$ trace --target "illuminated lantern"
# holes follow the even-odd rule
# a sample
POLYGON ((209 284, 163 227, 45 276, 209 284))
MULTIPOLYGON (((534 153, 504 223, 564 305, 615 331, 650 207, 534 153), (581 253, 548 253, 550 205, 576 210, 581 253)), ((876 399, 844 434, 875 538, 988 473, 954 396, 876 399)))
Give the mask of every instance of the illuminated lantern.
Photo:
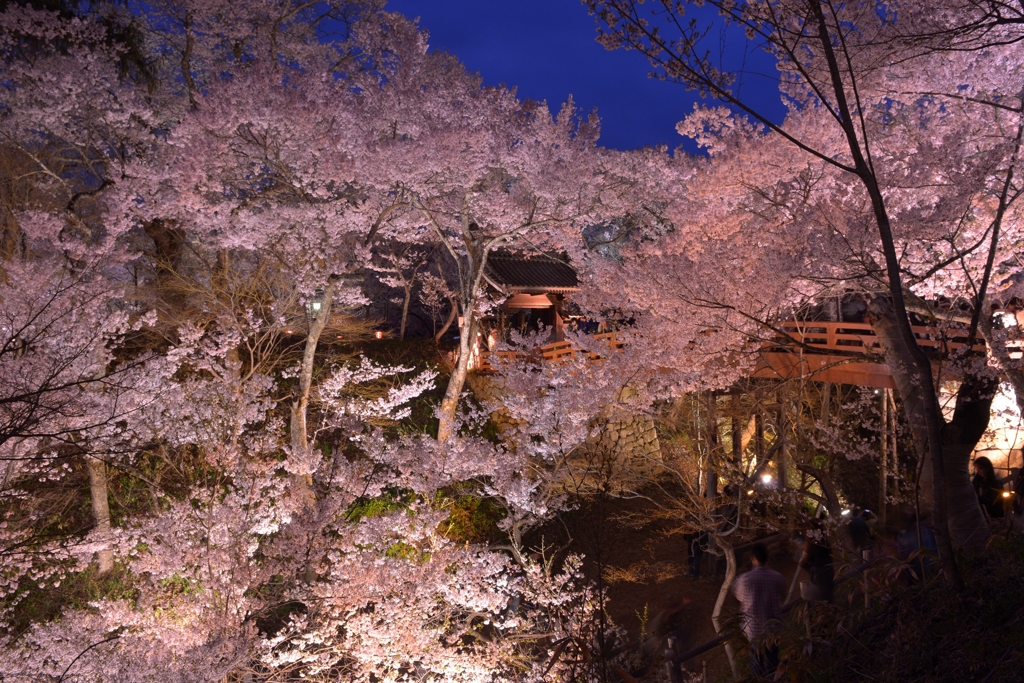
POLYGON ((323 308, 324 301, 323 300, 323 290, 317 290, 316 294, 310 300, 307 305, 307 313, 310 319, 316 319, 319 315, 323 308))

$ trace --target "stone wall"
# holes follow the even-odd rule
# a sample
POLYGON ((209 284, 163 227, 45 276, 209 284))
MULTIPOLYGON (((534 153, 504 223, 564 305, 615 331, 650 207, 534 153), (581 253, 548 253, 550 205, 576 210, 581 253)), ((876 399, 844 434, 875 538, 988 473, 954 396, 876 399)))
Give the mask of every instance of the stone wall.
POLYGON ((612 418, 605 420, 595 445, 614 455, 618 461, 636 457, 652 458, 660 461, 660 445, 653 418, 642 415, 617 418, 612 418))
MULTIPOLYGON (((623 462, 631 459, 660 460, 660 445, 654 421, 651 417, 644 415, 617 415, 618 411, 616 406, 610 406, 604 417, 598 419, 599 434, 591 440, 581 449, 589 453, 601 452, 619 462, 623 462)), ((467 378, 467 385, 480 403, 498 401, 504 386, 504 379, 499 375, 490 375, 471 373, 467 378)), ((491 413, 491 418, 495 423, 500 434, 516 426, 516 419, 503 410, 491 413)))

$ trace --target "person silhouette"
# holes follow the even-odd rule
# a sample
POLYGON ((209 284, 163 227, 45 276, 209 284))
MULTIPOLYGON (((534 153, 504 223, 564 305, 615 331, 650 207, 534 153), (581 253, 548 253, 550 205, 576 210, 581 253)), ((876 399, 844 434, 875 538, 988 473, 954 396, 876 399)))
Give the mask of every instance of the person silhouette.
POLYGON ((752 570, 740 576, 733 585, 733 593, 741 604, 743 615, 743 630, 751 644, 750 665, 752 674, 759 678, 772 677, 779 664, 779 654, 777 645, 768 646, 764 643, 763 635, 775 629, 773 623, 780 621, 787 590, 786 582, 780 573, 768 567, 769 554, 767 545, 755 542, 750 551, 752 570))

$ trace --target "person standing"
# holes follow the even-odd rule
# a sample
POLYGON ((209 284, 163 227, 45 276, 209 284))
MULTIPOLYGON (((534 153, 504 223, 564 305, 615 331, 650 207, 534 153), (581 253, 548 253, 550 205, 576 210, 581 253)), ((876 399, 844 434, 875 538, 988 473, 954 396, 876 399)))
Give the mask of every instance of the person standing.
POLYGON ((987 457, 979 456, 973 460, 974 475, 972 483, 978 497, 979 503, 990 519, 1003 518, 1005 513, 1003 506, 1002 495, 1002 485, 994 470, 993 464, 987 457))
POLYGON ((833 597, 834 587, 834 569, 832 553, 823 529, 817 520, 813 520, 810 528, 805 534, 804 547, 799 566, 807 572, 810 578, 810 582, 801 585, 801 595, 805 600, 831 602, 833 597))
POLYGON ((777 645, 766 647, 762 636, 773 628, 771 622, 778 622, 782 615, 782 608, 787 590, 786 582, 781 574, 767 566, 769 555, 767 546, 762 543, 754 543, 750 552, 753 569, 738 578, 732 588, 734 594, 739 601, 743 612, 743 630, 751 644, 750 661, 752 674, 759 678, 772 677, 779 664, 779 654, 777 645))
POLYGON ((707 533, 702 531, 684 535, 684 539, 687 544, 689 577, 695 580, 699 579, 704 549, 707 543, 707 533))

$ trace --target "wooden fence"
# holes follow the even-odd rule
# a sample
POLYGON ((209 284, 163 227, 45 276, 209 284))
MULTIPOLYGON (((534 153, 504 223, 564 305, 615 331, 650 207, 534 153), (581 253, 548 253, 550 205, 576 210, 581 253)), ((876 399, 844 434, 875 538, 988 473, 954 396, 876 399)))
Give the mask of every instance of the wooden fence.
MULTIPOLYGON (((821 381, 885 388, 896 388, 889 369, 881 359, 883 352, 880 341, 871 326, 866 323, 816 321, 785 321, 775 325, 786 337, 764 344, 760 359, 750 376, 762 378, 785 379, 802 376, 821 381), (805 353, 796 353, 802 343, 805 353)), ((557 341, 526 351, 506 351, 490 352, 481 349, 474 365, 476 369, 486 372, 497 371, 491 361, 494 356, 504 360, 527 360, 540 364, 571 358, 582 351, 566 341, 557 341)), ((911 326, 917 341, 933 358, 933 363, 953 352, 964 349, 967 344, 967 329, 963 326, 944 328, 928 326, 911 326)), ((607 340, 611 348, 623 348, 613 333, 602 333, 593 338, 607 340)), ((984 353, 986 349, 983 339, 975 339, 970 351, 984 353)), ((589 358, 598 359, 600 354, 588 352, 589 358)))
MULTIPOLYGON (((557 362, 571 358, 584 350, 575 348, 569 341, 557 341, 536 348, 530 351, 519 351, 513 350, 492 352, 481 349, 479 353, 476 369, 486 372, 494 372, 495 368, 490 361, 493 356, 505 361, 528 360, 543 363, 557 362)), ((594 339, 606 341, 612 349, 621 349, 623 344, 616 339, 615 332, 592 335, 594 339)), ((587 352, 588 357, 592 359, 600 358, 600 354, 592 352, 587 352)))
MULTIPOLYGON (((813 349, 825 351, 836 351, 869 355, 882 355, 881 345, 870 324, 865 323, 788 321, 776 326, 792 339, 813 349)), ((920 347, 933 350, 943 355, 964 348, 967 342, 967 330, 960 326, 943 330, 937 327, 919 326, 911 326, 920 347)), ((983 340, 976 339, 970 350, 984 352, 986 348, 983 340)))

